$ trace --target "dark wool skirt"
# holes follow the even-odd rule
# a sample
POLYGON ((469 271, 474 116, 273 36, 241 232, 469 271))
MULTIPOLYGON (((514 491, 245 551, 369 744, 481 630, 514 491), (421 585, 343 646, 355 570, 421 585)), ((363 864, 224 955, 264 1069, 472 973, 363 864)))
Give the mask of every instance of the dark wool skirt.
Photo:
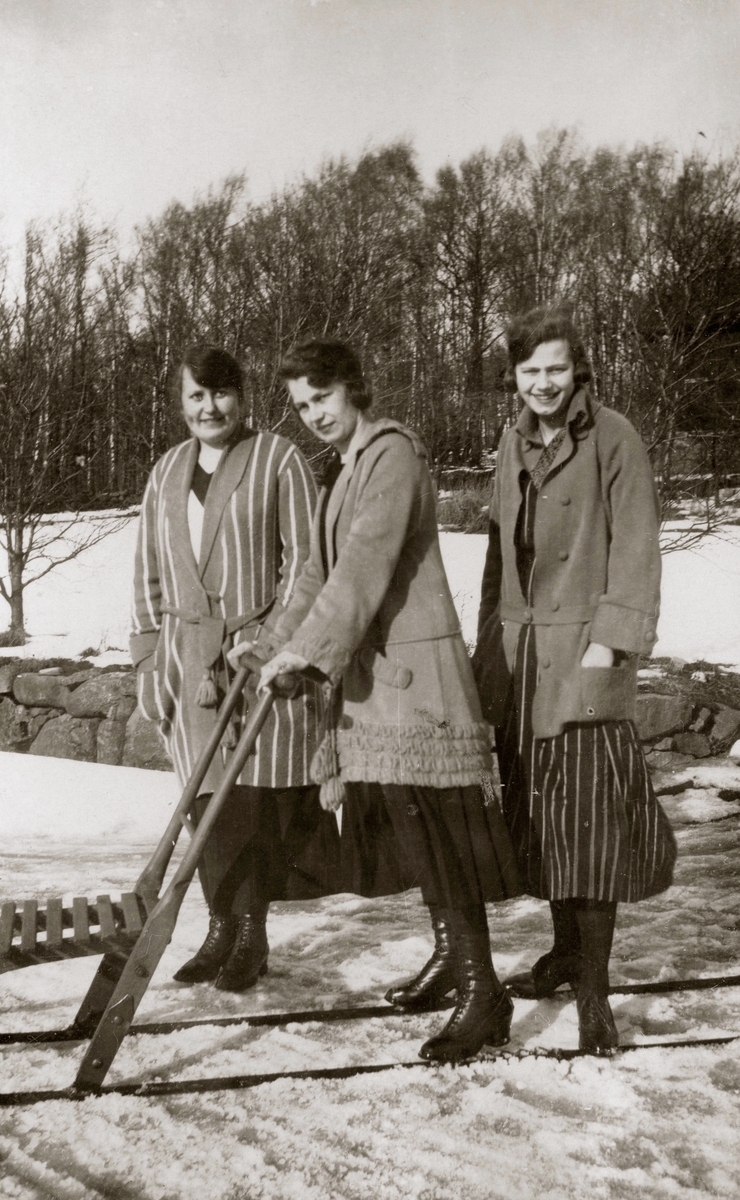
MULTIPOLYGON (((272 900, 306 900, 347 890, 342 877, 339 831, 334 814, 324 812, 319 803, 319 788, 315 786, 281 789, 257 788, 239 785, 233 789, 213 827, 198 868, 205 899, 210 909, 221 914, 259 913, 272 900)), ((196 825, 205 811, 208 795, 201 795, 195 802, 192 813, 196 825)))
MULTIPOLYGON (((285 789, 234 788, 210 835, 198 870, 208 908, 219 913, 259 913, 272 900, 306 900, 346 892, 374 898, 420 887, 426 903, 465 909, 522 893, 512 845, 495 794, 486 799, 478 787, 438 789, 350 782, 342 812, 341 837, 334 814, 321 810, 317 787, 285 789)), ((192 812, 196 825, 205 810, 207 796, 200 796, 192 812)))
POLYGON ((572 726, 556 737, 537 739, 532 736, 531 713, 537 673, 534 627, 523 626, 518 643, 508 718, 496 735, 503 791, 503 808, 526 891, 538 897, 554 900, 581 898, 617 902, 634 902, 663 891, 671 885, 677 845, 667 818, 656 798, 633 723, 624 719, 572 726))
POLYGON ((402 785, 382 785, 382 791, 398 844, 412 873, 406 886, 420 886, 425 903, 447 908, 464 909, 477 908, 483 903, 503 900, 521 894, 523 889, 516 866, 514 851, 496 796, 485 797, 480 787, 431 788, 402 785))

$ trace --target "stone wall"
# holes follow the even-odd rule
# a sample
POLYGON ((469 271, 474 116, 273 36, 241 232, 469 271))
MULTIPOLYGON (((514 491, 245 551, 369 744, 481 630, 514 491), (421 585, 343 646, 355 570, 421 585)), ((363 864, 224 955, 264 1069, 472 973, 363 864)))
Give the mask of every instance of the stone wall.
MULTIPOLYGON (((155 725, 137 710, 135 672, 123 667, 96 668, 68 662, 63 666, 29 670, 29 664, 17 661, 0 666, 0 750, 162 770, 173 770, 155 725)), ((723 704, 707 703, 692 696, 689 689, 676 694, 641 690, 637 703, 637 727, 651 769, 662 770, 698 759, 725 753, 740 735, 740 710, 723 704)))
POLYGON ((0 750, 110 764, 170 771, 172 767, 155 724, 144 718, 137 708, 135 672, 125 668, 75 668, 76 664, 31 671, 23 663, 0 665, 0 750))
POLYGON ((708 705, 693 699, 690 694, 669 694, 643 692, 638 695, 636 727, 645 748, 648 765, 654 769, 662 769, 698 758, 705 758, 726 753, 740 735, 740 710, 721 704, 708 705))

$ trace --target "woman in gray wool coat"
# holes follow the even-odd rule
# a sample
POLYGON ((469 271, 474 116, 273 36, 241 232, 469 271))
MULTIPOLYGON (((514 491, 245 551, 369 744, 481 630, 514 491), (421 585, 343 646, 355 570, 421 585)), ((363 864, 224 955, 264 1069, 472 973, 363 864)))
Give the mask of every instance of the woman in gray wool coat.
POLYGON ((341 342, 313 341, 297 346, 283 362, 282 372, 298 415, 317 437, 337 451, 335 466, 319 498, 309 558, 290 601, 270 635, 278 652, 262 671, 263 688, 280 671, 311 666, 325 675, 331 686, 330 719, 312 774, 322 785, 322 804, 336 808, 347 793, 346 820, 353 821, 353 800, 365 784, 379 785, 397 838, 407 854, 431 912, 435 936, 435 953, 414 981, 388 992, 390 1002, 409 1008, 431 1007, 456 988, 457 1004, 445 1028, 421 1047, 422 1058, 452 1061, 474 1055, 484 1044, 501 1045, 507 1042, 513 1006, 493 968, 484 903, 520 892, 511 845, 496 803, 486 806, 480 784, 491 766, 488 731, 481 714, 471 669, 440 556, 434 490, 423 445, 412 431, 389 419, 369 420, 370 397, 355 353, 341 342))
POLYGON ((581 1049, 607 1055, 619 1042, 608 999, 608 967, 618 902, 635 902, 669 887, 676 853, 673 833, 655 797, 633 724, 639 654, 649 654, 655 641, 660 591, 659 511, 651 467, 639 435, 622 415, 597 403, 587 389, 591 376, 580 335, 562 310, 537 309, 514 322, 508 332, 510 379, 524 405, 516 425, 503 436, 498 455, 474 667, 485 714, 495 726, 503 787, 504 811, 527 892, 550 901, 554 932, 554 947, 527 972, 507 981, 515 995, 546 997, 567 981, 576 989, 581 1049))

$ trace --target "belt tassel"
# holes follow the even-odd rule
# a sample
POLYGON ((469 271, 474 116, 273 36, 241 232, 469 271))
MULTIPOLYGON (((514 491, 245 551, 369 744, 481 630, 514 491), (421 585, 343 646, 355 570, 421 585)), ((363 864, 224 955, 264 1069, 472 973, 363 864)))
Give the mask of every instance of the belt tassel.
POLYGON ((197 704, 202 707, 207 708, 215 707, 217 703, 217 689, 213 669, 209 669, 205 671, 196 691, 195 699, 197 704))

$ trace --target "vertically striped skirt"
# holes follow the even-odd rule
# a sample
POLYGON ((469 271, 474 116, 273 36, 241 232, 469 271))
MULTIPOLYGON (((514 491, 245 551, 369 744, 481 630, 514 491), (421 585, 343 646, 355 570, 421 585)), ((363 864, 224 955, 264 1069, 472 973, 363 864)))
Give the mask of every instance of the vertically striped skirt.
POLYGON ((526 892, 550 900, 580 898, 631 903, 664 891, 671 884, 677 845, 667 817, 657 801, 633 723, 625 719, 572 726, 554 737, 537 739, 532 735, 531 710, 537 675, 534 627, 524 625, 519 638, 507 721, 496 733, 503 792, 503 809, 526 892))

